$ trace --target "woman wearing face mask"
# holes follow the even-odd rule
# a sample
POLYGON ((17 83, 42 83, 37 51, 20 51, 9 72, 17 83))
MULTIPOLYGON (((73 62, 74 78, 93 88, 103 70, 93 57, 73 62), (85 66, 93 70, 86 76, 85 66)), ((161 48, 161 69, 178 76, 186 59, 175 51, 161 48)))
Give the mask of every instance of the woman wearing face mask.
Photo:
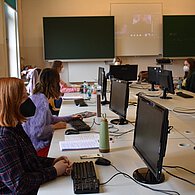
MULTIPOLYGON (((77 92, 80 91, 80 88, 72 87, 67 84, 62 80, 60 80, 60 90, 62 94, 65 93, 77 92)), ((63 66, 62 61, 54 61, 52 65, 53 70, 54 69, 59 73, 61 73, 63 70, 63 66)))
POLYGON ((194 59, 190 58, 188 58, 184 61, 184 65, 183 69, 185 73, 184 75, 184 79, 182 83, 182 87, 187 90, 194 92, 195 92, 195 64, 194 59))
POLYGON ((36 151, 33 146, 31 141, 23 129, 21 123, 26 121, 26 115, 29 117, 35 113, 36 108, 32 101, 28 98, 26 90, 24 83, 21 79, 15 78, 0 78, 0 157, 0 190, 1 194, 30 194, 34 195, 37 194, 39 186, 46 182, 54 179, 58 176, 65 175, 69 175, 71 170, 71 166, 70 162, 67 157, 63 156, 56 159, 52 158, 41 157, 37 156, 36 151), (30 106, 31 109, 26 110, 26 105, 30 106))
POLYGON ((60 80, 59 74, 56 70, 49 68, 44 68, 40 74, 39 80, 35 87, 33 94, 30 97, 33 102, 37 108, 34 116, 29 118, 24 124, 23 122, 23 127, 25 131, 31 140, 39 156, 47 156, 47 155, 49 148, 51 139, 54 131, 59 129, 66 128, 66 123, 74 117, 79 117, 77 116, 66 116, 60 117, 52 115, 52 114, 49 107, 49 102, 48 102, 50 98, 57 99, 59 98, 60 94, 60 88, 59 84, 60 80))

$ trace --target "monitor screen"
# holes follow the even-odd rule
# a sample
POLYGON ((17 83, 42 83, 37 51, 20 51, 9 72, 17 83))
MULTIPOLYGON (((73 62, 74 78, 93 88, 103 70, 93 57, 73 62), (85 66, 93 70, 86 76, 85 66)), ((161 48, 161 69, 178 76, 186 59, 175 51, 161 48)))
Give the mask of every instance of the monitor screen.
POLYGON ((165 99, 171 99, 171 97, 168 97, 167 94, 168 93, 174 94, 175 93, 174 88, 172 73, 172 71, 168 70, 163 70, 159 72, 159 83, 163 90, 163 96, 160 98, 165 99))
POLYGON ((136 170, 133 174, 134 178, 139 181, 145 183, 158 183, 163 182, 164 178, 162 171, 163 158, 165 155, 167 141, 168 131, 168 110, 162 106, 143 96, 139 95, 138 100, 137 112, 136 119, 134 135, 133 147, 138 154, 145 163, 148 168, 141 168, 136 170))
POLYGON ((137 77, 138 65, 132 65, 126 64, 128 65, 110 65, 110 69, 109 74, 111 78, 115 78, 120 80, 131 81, 137 80, 137 77))
POLYGON ((111 82, 110 102, 109 106, 110 110, 117 114, 119 117, 119 119, 115 119, 111 120, 111 123, 121 125, 127 124, 128 122, 126 119, 126 114, 128 106, 129 96, 129 83, 126 81, 112 79, 111 82))
POLYGON ((105 73, 105 71, 103 67, 99 67, 98 70, 98 84, 101 88, 102 99, 101 104, 104 105, 109 103, 109 101, 107 101, 107 95, 106 97, 107 87, 107 79, 105 73))
POLYGON ((104 61, 113 59, 115 55, 114 30, 114 16, 78 16, 73 17, 43 17, 43 22, 44 44, 44 50, 45 60, 55 60, 55 59, 67 61, 74 60, 100 60, 104 61))
POLYGON ((148 90, 152 91, 156 91, 158 89, 155 89, 154 85, 158 85, 159 83, 159 77, 158 79, 159 71, 162 69, 159 67, 148 67, 148 82, 151 83, 151 88, 148 90))

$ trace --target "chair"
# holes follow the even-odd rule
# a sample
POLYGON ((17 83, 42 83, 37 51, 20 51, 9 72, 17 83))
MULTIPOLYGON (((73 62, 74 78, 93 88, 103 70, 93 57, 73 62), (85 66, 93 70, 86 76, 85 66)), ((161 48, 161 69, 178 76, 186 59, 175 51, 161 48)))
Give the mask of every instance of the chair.
POLYGON ((27 93, 30 95, 34 94, 33 93, 33 91, 38 80, 39 72, 40 74, 41 69, 35 68, 33 69, 29 69, 29 70, 26 76, 26 79, 29 80, 27 87, 26 85, 27 91, 27 93))
POLYGON ((61 106, 62 102, 62 98, 56 99, 50 98, 49 101, 49 107, 52 114, 53 115, 54 115, 58 116, 59 114, 59 113, 61 106))

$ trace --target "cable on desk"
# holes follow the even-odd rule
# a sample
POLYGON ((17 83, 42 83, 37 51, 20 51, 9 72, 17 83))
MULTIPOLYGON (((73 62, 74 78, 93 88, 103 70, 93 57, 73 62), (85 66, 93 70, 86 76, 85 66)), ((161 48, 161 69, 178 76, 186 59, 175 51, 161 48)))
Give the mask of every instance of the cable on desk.
POLYGON ((94 117, 91 127, 90 125, 90 130, 94 125, 95 123, 96 125, 95 119, 94 117))
MULTIPOLYGON (((116 127, 112 124, 108 124, 109 133, 117 133, 119 130, 120 129, 116 127), (114 129, 114 131, 109 130, 111 129, 114 129)), ((96 125, 100 125, 98 122, 97 124, 94 118, 93 120, 93 125, 96 124, 96 125)), ((133 126, 133 123, 136 123, 134 122, 129 121, 133 126)), ((127 132, 127 133, 131 131, 132 130, 128 131, 127 132)), ((91 127, 92 127, 92 126, 91 125, 91 127)), ((133 128, 133 130, 134 130, 134 129, 133 128)), ((125 131, 125 133, 126 133, 126 132, 125 131)))
POLYGON ((113 178, 119 175, 123 175, 123 176, 132 180, 136 183, 143 187, 151 190, 154 191, 170 195, 180 195, 178 192, 170 190, 161 190, 153 188, 150 187, 146 185, 139 182, 129 175, 129 174, 122 172, 113 165, 111 163, 111 165, 118 173, 115 174, 105 182, 104 183, 100 183, 100 185, 104 185, 111 181, 113 178))
POLYGON ((135 130, 134 129, 130 129, 130 130, 120 133, 115 133, 111 136, 115 137, 119 137, 126 134, 131 132, 135 130))
POLYGON ((168 129, 168 133, 170 133, 173 128, 173 126, 169 126, 168 129))
MULTIPOLYGON (((112 128, 117 130, 113 131, 115 132, 119 131, 119 129, 113 126, 115 125, 112 124, 108 124, 108 129, 112 129, 112 128)), ((97 123, 94 118, 93 123, 94 124, 95 124, 99 126, 100 124, 101 123, 97 123)))
POLYGON ((187 114, 195 114, 195 108, 187 108, 179 107, 175 107, 174 109, 173 107, 173 112, 187 114))
POLYGON ((195 174, 195 172, 192 171, 180 166, 175 165, 177 166, 175 166, 163 165, 163 167, 168 168, 181 169, 186 171, 187 172, 192 173, 190 174, 195 174))
POLYGON ((171 173, 164 168, 173 168, 178 169, 176 168, 182 169, 192 174, 195 174, 195 172, 189 170, 185 168, 178 166, 163 166, 163 170, 170 175, 176 178, 186 182, 194 186, 195 186, 195 183, 192 182, 184 178, 178 176, 172 173, 171 173))

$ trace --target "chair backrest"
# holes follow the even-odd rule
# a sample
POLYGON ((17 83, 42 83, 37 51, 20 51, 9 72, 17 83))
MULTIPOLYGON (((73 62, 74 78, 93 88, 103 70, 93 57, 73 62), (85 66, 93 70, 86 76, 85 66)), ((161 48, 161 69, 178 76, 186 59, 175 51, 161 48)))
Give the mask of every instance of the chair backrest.
POLYGON ((38 77, 40 72, 39 70, 41 69, 33 68, 35 69, 30 69, 26 76, 26 77, 29 81, 27 87, 26 85, 27 91, 27 93, 30 95, 34 94, 33 93, 33 91, 38 80, 38 77))

